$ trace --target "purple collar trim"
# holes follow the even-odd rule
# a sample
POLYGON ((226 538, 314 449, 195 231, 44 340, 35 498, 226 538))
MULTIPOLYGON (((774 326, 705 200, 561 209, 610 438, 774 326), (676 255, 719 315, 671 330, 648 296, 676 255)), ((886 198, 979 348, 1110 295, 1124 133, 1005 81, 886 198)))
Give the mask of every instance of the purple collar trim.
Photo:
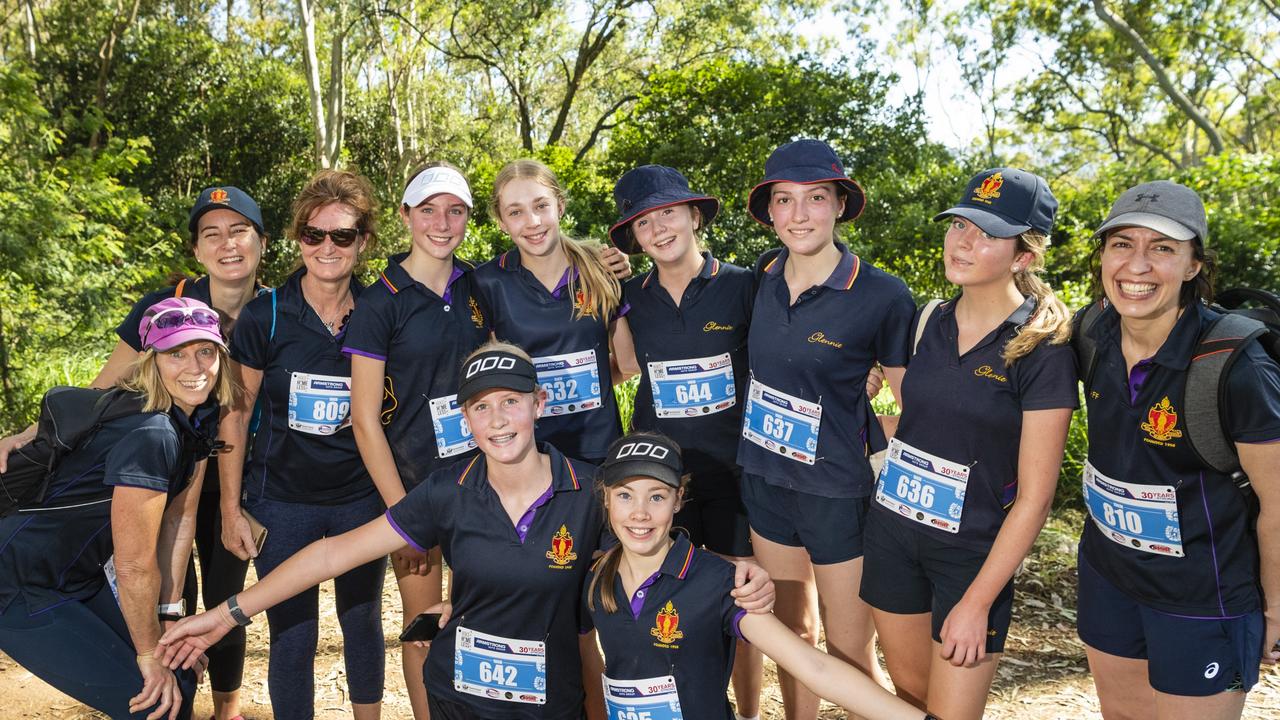
POLYGON ((1136 363, 1130 372, 1128 386, 1130 397, 1130 405, 1136 404, 1139 393, 1154 367, 1154 363, 1152 358, 1147 358, 1136 363))
POLYGON ((554 486, 549 486, 545 492, 538 498, 533 503, 525 513, 521 517, 517 523, 515 528, 521 542, 523 544, 526 538, 535 516, 538 509, 546 504, 550 500, 554 493, 554 486))
POLYGON ((661 574, 661 569, 654 573, 646 580, 640 586, 630 600, 630 608, 634 619, 638 619, 643 607, 644 601, 647 594, 646 590, 653 585, 661 574))
POLYGON ((442 299, 448 305, 452 305, 452 286, 465 272, 455 264, 451 272, 450 276, 447 281, 442 299))

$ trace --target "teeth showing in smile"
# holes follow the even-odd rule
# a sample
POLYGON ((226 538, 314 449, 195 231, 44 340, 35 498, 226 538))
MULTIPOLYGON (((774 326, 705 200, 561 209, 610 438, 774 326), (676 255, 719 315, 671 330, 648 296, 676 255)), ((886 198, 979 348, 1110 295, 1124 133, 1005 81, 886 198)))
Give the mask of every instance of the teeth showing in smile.
POLYGON ((1140 298, 1148 296, 1154 293, 1157 286, 1152 283, 1120 282, 1118 284, 1121 291, 1125 296, 1132 298, 1140 298))
POLYGON ((326 264, 331 264, 340 262, 343 259, 340 257, 323 257, 317 256, 316 259, 318 262, 326 264))
POLYGON ((507 433, 493 436, 491 435, 489 439, 491 443, 498 444, 504 444, 510 442, 516 437, 516 433, 507 433))
POLYGON ((662 240, 655 243, 654 248, 664 248, 673 243, 674 243, 676 238, 673 236, 662 240))
POLYGON ((219 264, 230 264, 239 263, 244 261, 244 256, 235 256, 225 257, 218 260, 219 264))
POLYGON ((197 380, 179 380, 178 382, 181 387, 187 390, 194 391, 202 390, 208 384, 208 379, 204 377, 197 380))
POLYGON ((639 539, 643 539, 648 537, 653 533, 653 528, 644 528, 626 527, 625 529, 633 536, 639 539))

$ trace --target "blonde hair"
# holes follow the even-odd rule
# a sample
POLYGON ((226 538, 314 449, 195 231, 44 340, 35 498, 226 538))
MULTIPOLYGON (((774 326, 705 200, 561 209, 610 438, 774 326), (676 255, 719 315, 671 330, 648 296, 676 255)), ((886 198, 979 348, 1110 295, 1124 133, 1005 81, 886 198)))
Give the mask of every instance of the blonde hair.
MULTIPOLYGON (((172 396, 165 385, 157 363, 157 351, 152 347, 142 352, 133 365, 129 375, 117 382, 117 386, 128 391, 142 393, 145 398, 143 412, 168 412, 174 404, 172 396)), ((215 345, 219 361, 219 370, 212 394, 222 407, 230 407, 237 399, 238 390, 227 369, 230 359, 226 349, 221 346, 215 345)))
MULTIPOLYGON (((622 291, 618 281, 598 257, 598 251, 603 245, 597 241, 579 241, 561 232, 561 245, 572 270, 567 290, 574 301, 574 321, 589 315, 598 317, 607 323, 621 303, 622 291)), ((494 191, 490 199, 489 211, 495 220, 500 220, 500 197, 502 189, 510 182, 520 179, 530 179, 549 189, 562 208, 566 203, 566 195, 554 173, 543 163, 530 159, 521 159, 509 163, 499 171, 494 180, 494 191)))
POLYGON ((1014 274, 1014 283, 1019 292, 1026 296, 1034 297, 1037 303, 1034 313, 1005 346, 1002 352, 1002 356, 1007 366, 1030 353, 1044 340, 1052 344, 1064 344, 1071 338, 1071 314, 1065 305, 1055 294, 1051 286, 1039 276, 1045 265, 1045 255, 1049 239, 1046 234, 1029 229, 1017 237, 1015 256, 1028 252, 1032 257, 1031 261, 1014 274))
POLYGON ((290 239, 297 241, 303 228, 315 211, 330 204, 339 203, 350 207, 357 215, 356 226, 365 237, 365 254, 373 248, 376 238, 376 202, 373 187, 367 178, 352 172, 343 170, 321 170, 312 177, 299 193, 292 203, 292 216, 287 234, 290 239))

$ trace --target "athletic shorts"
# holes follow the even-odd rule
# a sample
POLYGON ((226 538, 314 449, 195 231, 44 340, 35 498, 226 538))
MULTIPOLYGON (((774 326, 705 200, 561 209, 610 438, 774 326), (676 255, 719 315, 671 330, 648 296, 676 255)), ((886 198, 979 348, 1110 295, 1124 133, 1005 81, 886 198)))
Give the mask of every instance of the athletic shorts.
POLYGON ((1179 616, 1154 610, 1135 601, 1102 576, 1081 556, 1078 561, 1078 635, 1087 646, 1112 655, 1147 661, 1149 683, 1156 691, 1177 696, 1209 696, 1232 690, 1248 691, 1258 680, 1264 621, 1260 610, 1245 615, 1227 618, 1200 618, 1179 616))
MULTIPOLYGON (((440 699, 435 693, 428 693, 428 707, 432 720, 489 720, 488 718, 478 713, 465 704, 440 699)), ((561 720, 579 720, 579 716, 561 720)), ((585 712, 580 715, 581 720, 586 720, 585 712)))
POLYGON ((741 491, 741 470, 735 470, 730 472, 693 476, 686 489, 682 509, 674 516, 674 526, 685 529, 694 547, 703 547, 721 555, 735 557, 748 557, 752 555, 748 518, 741 491))
MULTIPOLYGON (((988 556, 987 552, 951 544, 947 540, 903 526, 908 521, 873 510, 868 519, 865 534, 865 552, 860 597, 875 609, 896 614, 931 613, 932 639, 941 643, 941 629, 948 615, 969 588, 988 556)), ((985 651, 989 653, 1002 653, 1010 625, 1014 591, 1011 579, 1001 590, 989 610, 985 651)))
POLYGON ((742 493, 751 529, 763 538, 778 544, 806 549, 813 565, 836 564, 861 557, 863 553, 863 528, 869 508, 870 498, 831 498, 771 485, 761 475, 743 474, 742 493))

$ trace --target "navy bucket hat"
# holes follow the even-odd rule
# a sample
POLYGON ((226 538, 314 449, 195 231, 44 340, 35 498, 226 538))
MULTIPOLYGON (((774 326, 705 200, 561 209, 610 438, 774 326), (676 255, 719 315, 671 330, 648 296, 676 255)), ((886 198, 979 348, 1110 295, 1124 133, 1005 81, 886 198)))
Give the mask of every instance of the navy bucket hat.
POLYGON ((627 230, 629 225, 636 217, 659 208, 688 203, 694 204, 700 211, 703 229, 717 216, 720 206, 719 200, 713 197, 692 192, 685 177, 673 168, 660 165, 644 165, 628 171, 615 183, 614 196, 618 211, 618 219, 610 229, 609 234, 612 245, 629 254, 636 254, 642 251, 627 230))
POLYGON ((772 227, 768 209, 770 197, 769 185, 779 182, 791 182, 801 184, 834 183, 843 188, 846 194, 844 210, 837 221, 842 222, 852 220, 861 214, 865 206, 865 194, 860 185, 848 177, 839 158, 831 147, 823 141, 812 139, 801 139, 780 146, 772 152, 765 164, 765 178, 750 191, 748 202, 750 213, 761 224, 772 227))
POLYGON ((223 208, 235 211, 251 222, 260 235, 264 234, 263 220, 259 206, 245 191, 232 186, 217 186, 206 188, 200 193, 189 214, 188 230, 195 234, 199 218, 209 211, 223 208))
POLYGON ((1047 235, 1051 232, 1058 204, 1046 181, 1036 174, 1015 168, 994 168, 985 170, 971 178, 961 199, 955 206, 935 216, 933 220, 938 221, 954 215, 970 220, 991 237, 1011 238, 1033 229, 1047 235))

